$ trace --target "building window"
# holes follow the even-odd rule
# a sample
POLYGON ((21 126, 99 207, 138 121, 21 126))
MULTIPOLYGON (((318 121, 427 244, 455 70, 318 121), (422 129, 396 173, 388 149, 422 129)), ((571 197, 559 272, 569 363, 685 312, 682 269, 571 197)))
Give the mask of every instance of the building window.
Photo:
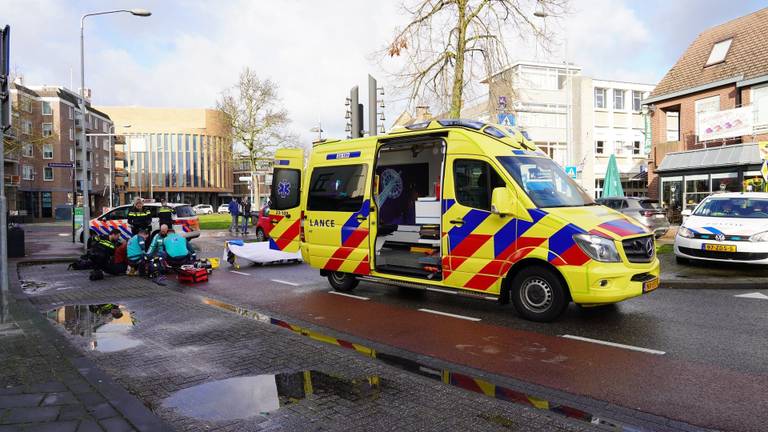
POLYGON ((22 128, 22 133, 28 135, 32 134, 32 122, 28 120, 22 120, 21 124, 22 128))
POLYGON ((605 146, 605 142, 602 140, 597 140, 595 143, 595 153, 598 154, 604 154, 605 146))
POLYGON ((69 120, 73 120, 74 116, 74 108, 70 106, 68 109, 68 116, 69 120))
POLYGON ((52 107, 50 103, 51 102, 43 101, 42 104, 42 114, 45 115, 52 115, 53 113, 52 107))
POLYGON ((51 144, 44 144, 43 147, 43 159, 53 159, 53 145, 51 144))
POLYGON ((27 157, 33 157, 34 155, 33 145, 30 143, 24 143, 22 146, 22 156, 27 157))
POLYGON ((641 153, 641 141, 633 141, 633 145, 632 150, 633 155, 640 155, 641 153))
POLYGON ((679 111, 666 111, 666 140, 669 142, 675 141, 679 141, 680 134, 679 131, 679 111))
POLYGON ((23 165, 22 170, 22 178, 25 180, 33 180, 34 178, 33 170, 33 166, 31 165, 23 165))
POLYGON ((69 128, 69 139, 70 141, 74 141, 74 132, 73 128, 69 128))
POLYGON ((74 149, 71 148, 69 152, 70 156, 70 161, 74 161, 74 149))
POLYGON ((54 179, 54 177, 53 168, 48 167, 44 167, 44 175, 43 180, 46 181, 53 181, 54 179))
POLYGON ((627 153, 626 142, 622 140, 616 140, 614 143, 614 148, 618 156, 619 155, 626 155, 630 153, 627 153))
POLYGON ((700 99, 695 101, 695 109, 696 117, 695 121, 696 127, 696 134, 701 135, 699 130, 700 128, 699 122, 700 118, 700 113, 711 112, 716 112, 720 110, 720 95, 700 99))
POLYGON ((53 128, 53 124, 51 123, 43 123, 42 126, 42 136, 44 137, 48 137, 52 136, 53 128))
POLYGON ((32 107, 31 100, 28 98, 24 96, 20 96, 21 104, 21 110, 25 112, 31 113, 32 111, 32 107))
POLYGON ((754 127, 756 131, 763 131, 768 130, 768 85, 764 85, 762 86, 752 87, 750 99, 753 106, 754 114, 754 127))
POLYGON ((640 91, 633 90, 632 93, 632 108, 634 112, 640 112, 641 110, 642 104, 641 104, 643 93, 640 91))
POLYGON ((606 109, 606 88, 594 88, 594 107, 598 109, 606 109))
POLYGON ((109 167, 110 163, 110 159, 109 156, 104 156, 103 161, 104 159, 104 165, 105 167, 109 167))
POLYGON ((625 91, 623 90, 617 89, 613 89, 613 106, 615 110, 624 110, 624 97, 625 91))
POLYGON ((712 49, 704 67, 719 63, 724 62, 732 41, 732 38, 730 38, 725 40, 718 42, 713 45, 712 49))

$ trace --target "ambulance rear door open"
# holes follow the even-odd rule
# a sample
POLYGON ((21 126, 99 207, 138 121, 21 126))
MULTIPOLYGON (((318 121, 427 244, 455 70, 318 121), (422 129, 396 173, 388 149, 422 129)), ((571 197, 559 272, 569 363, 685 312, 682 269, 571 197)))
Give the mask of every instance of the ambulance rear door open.
POLYGON ((268 215, 272 226, 268 238, 270 249, 279 250, 286 252, 297 252, 300 248, 300 231, 301 215, 300 202, 302 178, 304 163, 304 149, 280 149, 276 151, 274 163, 270 198, 271 202, 268 215))

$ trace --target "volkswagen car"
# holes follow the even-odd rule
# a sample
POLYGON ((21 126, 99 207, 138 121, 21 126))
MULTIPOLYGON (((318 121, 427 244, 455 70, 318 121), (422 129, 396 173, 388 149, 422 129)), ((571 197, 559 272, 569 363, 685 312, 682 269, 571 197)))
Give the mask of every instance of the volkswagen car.
POLYGON ((685 221, 678 231, 674 244, 675 257, 679 263, 686 263, 692 260, 721 261, 754 264, 768 264, 768 193, 725 193, 712 195, 706 198, 693 209, 684 211, 685 221))

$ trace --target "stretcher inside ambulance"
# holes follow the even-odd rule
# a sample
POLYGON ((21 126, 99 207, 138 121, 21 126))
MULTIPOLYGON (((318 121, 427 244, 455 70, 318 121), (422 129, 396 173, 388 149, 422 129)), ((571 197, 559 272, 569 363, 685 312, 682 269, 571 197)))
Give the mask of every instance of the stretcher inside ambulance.
POLYGON ((571 301, 586 306, 615 303, 657 288, 659 268, 653 236, 640 225, 609 208, 598 205, 557 165, 516 129, 464 120, 440 120, 415 125, 383 136, 320 143, 314 146, 305 169, 303 150, 279 150, 276 157, 272 188, 270 247, 277 250, 301 251, 304 260, 321 271, 335 290, 350 291, 362 280, 512 302, 520 315, 531 320, 550 321, 558 317, 571 301))

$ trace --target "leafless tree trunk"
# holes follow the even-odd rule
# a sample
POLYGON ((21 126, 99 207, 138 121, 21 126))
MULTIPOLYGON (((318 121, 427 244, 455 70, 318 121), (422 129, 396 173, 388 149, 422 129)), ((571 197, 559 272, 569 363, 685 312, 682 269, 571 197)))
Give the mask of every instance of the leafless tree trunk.
POLYGON ((396 30, 396 35, 386 49, 386 54, 392 57, 403 57, 406 63, 396 77, 408 90, 411 103, 425 97, 435 97, 438 102, 448 106, 449 117, 458 118, 462 110, 464 91, 474 80, 486 78, 499 71, 510 62, 505 40, 513 33, 521 38, 534 37, 547 50, 552 39, 539 18, 532 16, 536 7, 550 17, 557 17, 565 14, 568 0, 419 0, 410 6, 404 6, 405 11, 413 18, 404 28, 396 30))

